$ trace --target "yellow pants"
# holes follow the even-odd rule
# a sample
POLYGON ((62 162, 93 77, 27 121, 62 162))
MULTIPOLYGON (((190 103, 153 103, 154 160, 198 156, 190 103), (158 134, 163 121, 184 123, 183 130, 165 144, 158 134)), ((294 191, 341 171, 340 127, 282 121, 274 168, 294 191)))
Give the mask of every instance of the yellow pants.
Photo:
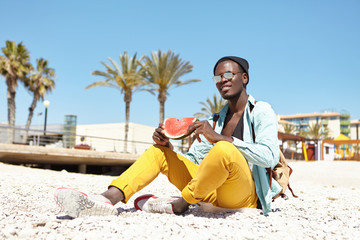
POLYGON ((181 192, 182 196, 188 203, 193 204, 201 201, 211 203, 215 206, 226 208, 239 208, 243 207, 256 208, 257 196, 255 190, 255 185, 247 163, 245 159, 238 149, 233 144, 224 141, 220 141, 211 149, 200 165, 197 165, 186 158, 165 147, 159 145, 155 145, 149 148, 141 157, 116 179, 111 182, 110 186, 114 186, 123 191, 125 198, 122 202, 126 203, 133 194, 137 192, 150 183, 157 177, 160 172, 166 175, 171 183, 177 187, 181 192))

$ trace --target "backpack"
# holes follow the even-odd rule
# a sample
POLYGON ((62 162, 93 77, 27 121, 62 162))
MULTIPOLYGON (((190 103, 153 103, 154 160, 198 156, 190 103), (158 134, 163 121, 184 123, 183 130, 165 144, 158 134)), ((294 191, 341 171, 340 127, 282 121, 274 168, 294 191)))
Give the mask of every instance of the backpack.
MULTIPOLYGON (((289 178, 293 171, 291 167, 288 165, 284 156, 280 149, 279 150, 280 154, 280 158, 278 163, 277 164, 274 168, 274 169, 270 168, 266 168, 267 173, 268 171, 270 188, 271 190, 272 183, 272 179, 273 179, 279 183, 279 184, 282 188, 280 192, 275 196, 273 197, 273 201, 274 200, 280 196, 286 200, 288 199, 287 194, 286 196, 285 192, 288 187, 294 197, 296 198, 299 197, 295 195, 289 183, 289 178)), ((251 125, 253 134, 253 141, 255 144, 255 134, 254 125, 252 121, 251 125)), ((255 106, 254 105, 250 105, 250 114, 255 106)), ((255 101, 255 105, 256 103, 258 101, 255 101)))
POLYGON ((293 197, 297 198, 298 196, 294 194, 293 190, 290 186, 289 179, 293 171, 291 167, 287 164, 286 160, 282 152, 280 150, 280 158, 278 164, 276 165, 274 169, 268 168, 266 168, 267 171, 269 175, 269 181, 270 187, 271 189, 272 179, 275 179, 279 184, 282 188, 282 189, 279 194, 273 197, 273 201, 274 200, 280 196, 286 200, 288 199, 288 197, 285 193, 286 189, 288 188, 291 192, 293 196, 293 197))

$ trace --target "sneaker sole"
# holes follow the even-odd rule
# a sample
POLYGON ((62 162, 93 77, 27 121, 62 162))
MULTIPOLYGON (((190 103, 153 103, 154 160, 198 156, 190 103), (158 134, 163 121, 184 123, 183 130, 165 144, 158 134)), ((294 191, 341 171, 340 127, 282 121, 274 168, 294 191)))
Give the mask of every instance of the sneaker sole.
POLYGON ((86 194, 76 190, 67 188, 60 188, 56 190, 54 197, 56 202, 62 211, 69 216, 73 218, 79 217, 90 216, 101 216, 118 215, 118 211, 114 206, 107 203, 99 202, 91 200, 86 194))
POLYGON ((143 195, 139 197, 134 200, 134 205, 137 210, 143 211, 143 207, 146 202, 150 199, 152 199, 150 198, 156 199, 157 197, 151 194, 146 194, 144 195, 143 195))

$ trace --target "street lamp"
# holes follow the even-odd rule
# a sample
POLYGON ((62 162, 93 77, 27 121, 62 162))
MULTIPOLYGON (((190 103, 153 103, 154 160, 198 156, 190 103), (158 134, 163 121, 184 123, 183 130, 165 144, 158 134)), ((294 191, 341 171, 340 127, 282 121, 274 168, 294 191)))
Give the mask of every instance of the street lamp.
POLYGON ((46 99, 43 103, 43 104, 45 107, 45 113, 44 128, 44 142, 45 140, 46 133, 47 119, 47 109, 50 104, 51 103, 47 100, 46 99))

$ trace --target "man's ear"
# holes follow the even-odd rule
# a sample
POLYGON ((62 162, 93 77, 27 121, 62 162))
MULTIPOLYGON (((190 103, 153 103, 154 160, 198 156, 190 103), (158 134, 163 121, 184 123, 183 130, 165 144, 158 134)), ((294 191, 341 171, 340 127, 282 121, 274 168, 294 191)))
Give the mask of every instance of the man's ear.
POLYGON ((242 73, 242 79, 244 86, 246 86, 248 82, 248 75, 246 73, 242 73))

